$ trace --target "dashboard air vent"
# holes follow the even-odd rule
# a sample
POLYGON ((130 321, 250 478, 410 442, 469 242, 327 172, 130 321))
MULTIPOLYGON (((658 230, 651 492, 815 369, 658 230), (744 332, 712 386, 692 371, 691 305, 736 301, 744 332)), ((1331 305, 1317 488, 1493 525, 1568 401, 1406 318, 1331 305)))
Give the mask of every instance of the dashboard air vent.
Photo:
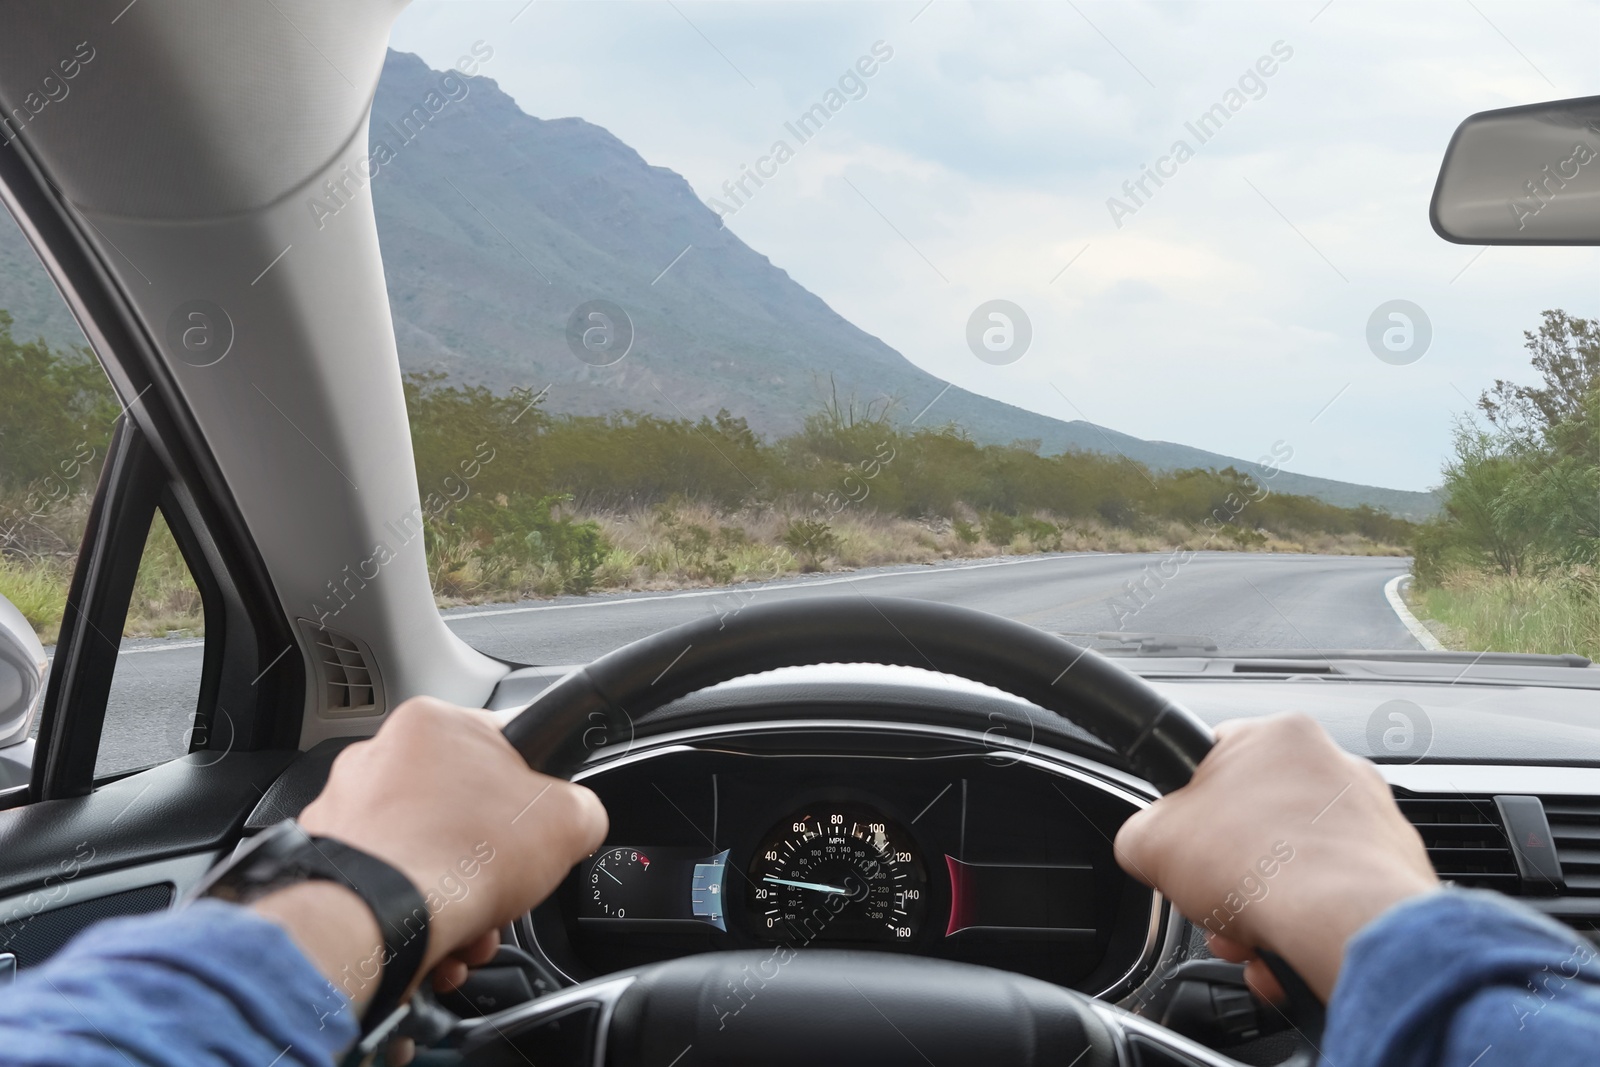
POLYGON ((1534 798, 1523 796, 1415 796, 1396 791, 1396 799, 1403 813, 1419 831, 1439 877, 1462 886, 1496 890, 1510 895, 1591 938, 1600 941, 1600 798, 1576 796, 1544 796, 1532 811, 1536 826, 1519 829, 1517 839, 1530 838, 1521 858, 1527 871, 1520 870, 1503 822, 1529 818, 1528 805, 1534 798), (1555 854, 1550 876, 1536 870, 1549 860, 1536 843, 1547 836, 1555 854))
MULTIPOLYGON (((1600 799, 1569 796, 1547 796, 1542 799, 1556 853, 1564 875, 1566 891, 1569 896, 1600 896, 1600 799)), ((1600 905, 1595 912, 1600 916, 1600 905)))
POLYGON ((1397 795, 1396 799, 1402 812, 1418 831, 1439 877, 1465 887, 1491 889, 1516 895, 1520 887, 1518 869, 1493 799, 1486 797, 1428 797, 1397 795))
POLYGON ((319 691, 319 708, 325 715, 352 716, 380 713, 385 707, 381 678, 369 648, 360 640, 302 619, 302 628, 311 644, 319 691))

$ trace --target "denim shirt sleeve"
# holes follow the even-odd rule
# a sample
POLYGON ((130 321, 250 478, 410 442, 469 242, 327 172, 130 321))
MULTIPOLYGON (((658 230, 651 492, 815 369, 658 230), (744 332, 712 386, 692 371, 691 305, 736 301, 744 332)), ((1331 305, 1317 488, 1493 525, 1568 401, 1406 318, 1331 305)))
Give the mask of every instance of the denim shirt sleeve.
POLYGON ((283 929, 246 908, 215 901, 201 901, 183 910, 98 924, 43 965, 21 972, 13 986, 0 990, 0 1067, 55 1065, 78 1067, 220 1064, 243 1067, 325 1066, 355 1039, 358 1027, 348 1000, 306 958, 283 929))
POLYGON ((1553 1067, 1600 1062, 1600 965, 1595 944, 1572 930, 1502 896, 1483 891, 1445 890, 1399 904, 1362 929, 1349 945, 1328 1012, 1322 1062, 1337 1067, 1509 1067, 1514 1064, 1553 1067))

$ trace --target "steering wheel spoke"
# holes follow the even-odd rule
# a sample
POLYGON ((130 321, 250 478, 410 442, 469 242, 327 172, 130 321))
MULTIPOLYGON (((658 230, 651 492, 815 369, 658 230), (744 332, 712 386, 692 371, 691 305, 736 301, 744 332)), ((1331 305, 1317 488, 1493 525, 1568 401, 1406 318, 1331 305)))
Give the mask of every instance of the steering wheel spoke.
MULTIPOLYGON (((1001 970, 936 959, 781 943, 769 950, 707 953, 655 964, 578 986, 462 1026, 460 1044, 471 1063, 609 1064, 615 1067, 693 1067, 710 1064, 1052 1064, 1061 1067, 1119 1067, 1127 1063, 1208 1065, 1232 1062, 1162 1028, 1055 985, 1001 970)), ((1162 793, 1185 785, 1214 742, 1208 726, 1142 679, 1106 658, 1024 624, 965 608, 925 601, 857 596, 818 596, 749 606, 734 614, 691 622, 627 645, 562 678, 505 727, 506 736, 535 770, 567 778, 592 758, 627 750, 644 715, 690 693, 757 672, 821 663, 872 663, 923 668, 991 685, 1093 732, 1162 793)), ((834 892, 832 882, 787 882, 807 892, 834 892)))
POLYGON ((530 1062, 575 1067, 746 1067, 753 1064, 798 1067, 821 1063, 880 1067, 1001 1063, 1013 1067, 1120 1067, 1133 1062, 1155 1067, 1225 1067, 1234 1061, 1137 1016, 1042 981, 976 965, 865 952, 782 946, 770 952, 707 953, 654 965, 590 982, 461 1026, 457 1041, 465 1063, 481 1066, 530 1062))
POLYGON ((483 1065, 528 1062, 574 1066, 606 1063, 607 1037, 617 1003, 638 980, 635 974, 622 974, 585 983, 485 1016, 460 1022, 447 1044, 458 1047, 466 1063, 483 1065))

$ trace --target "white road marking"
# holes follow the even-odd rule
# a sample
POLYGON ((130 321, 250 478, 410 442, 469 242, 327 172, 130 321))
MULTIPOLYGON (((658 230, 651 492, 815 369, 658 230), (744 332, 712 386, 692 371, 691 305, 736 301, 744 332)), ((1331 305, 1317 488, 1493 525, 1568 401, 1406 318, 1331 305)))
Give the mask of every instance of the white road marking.
POLYGON ((1425 627, 1408 608, 1400 593, 1401 584, 1412 579, 1408 573, 1392 578, 1384 587, 1384 595, 1400 621, 1426 651, 1442 651, 1444 647, 1434 634, 1425 627))
MULTIPOLYGON (((169 643, 133 648, 119 648, 118 655, 122 656, 161 652, 198 647, 202 647, 205 643, 203 639, 193 640, 176 640, 169 643)), ((53 661, 55 653, 55 646, 49 646, 46 651, 47 659, 53 661)))

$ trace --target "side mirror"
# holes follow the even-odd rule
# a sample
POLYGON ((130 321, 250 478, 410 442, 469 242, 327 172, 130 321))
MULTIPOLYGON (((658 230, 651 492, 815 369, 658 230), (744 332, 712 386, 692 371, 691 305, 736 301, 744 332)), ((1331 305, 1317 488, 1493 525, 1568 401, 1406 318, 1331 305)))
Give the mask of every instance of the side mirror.
POLYGON ((1600 245, 1600 97, 1588 97, 1489 111, 1470 116, 1457 129, 1446 152, 1430 207, 1430 220, 1437 234, 1450 242, 1479 245, 1600 245))
POLYGON ((30 776, 34 745, 30 737, 35 712, 42 702, 49 662, 42 645, 30 624, 18 609, 4 597, 0 597, 0 791, 27 784, 30 776))

